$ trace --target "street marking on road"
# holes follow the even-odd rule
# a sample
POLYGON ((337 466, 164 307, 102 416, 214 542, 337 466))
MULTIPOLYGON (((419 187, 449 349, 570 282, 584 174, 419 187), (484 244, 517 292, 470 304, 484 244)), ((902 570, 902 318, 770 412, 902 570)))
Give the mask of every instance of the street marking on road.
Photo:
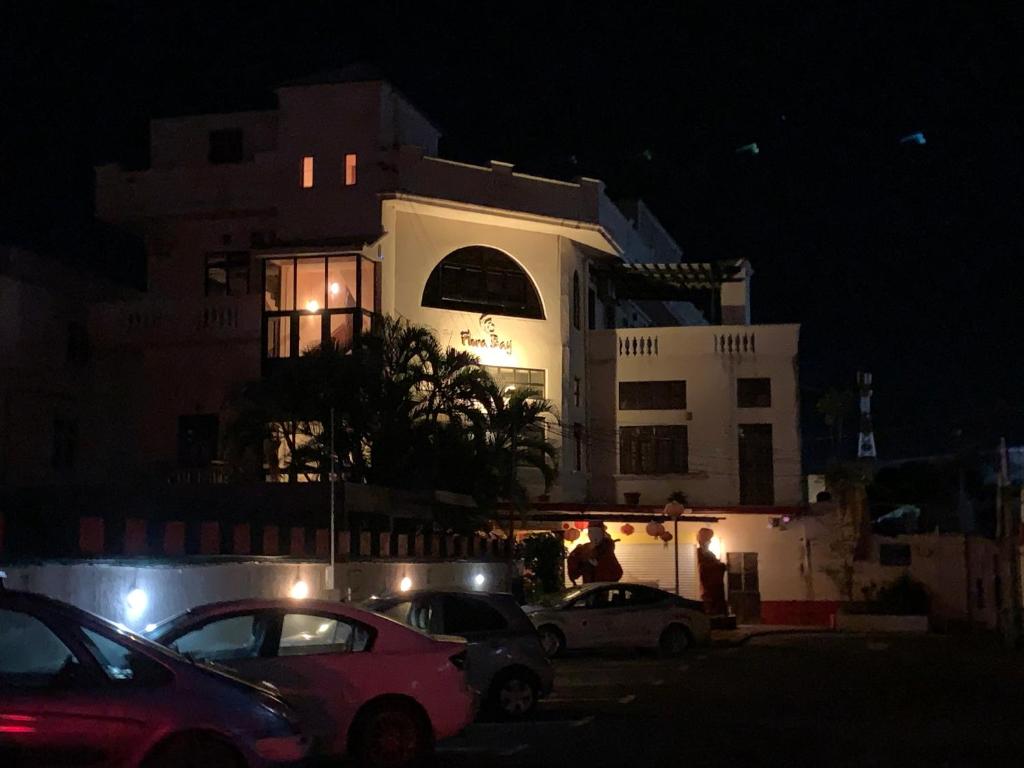
POLYGON ((624 696, 617 701, 621 704, 628 704, 636 699, 636 694, 629 694, 624 696))
POLYGON ((573 697, 569 698, 551 697, 547 697, 543 700, 544 704, 555 703, 561 704, 587 702, 591 703, 598 702, 604 702, 608 703, 614 701, 615 699, 608 697, 573 697))
POLYGON ((577 728, 582 727, 589 724, 595 720, 595 715, 590 715, 572 723, 570 727, 577 728))
POLYGON ((499 753, 498 754, 502 757, 506 757, 514 755, 524 751, 528 749, 528 745, 521 743, 512 748, 499 753))

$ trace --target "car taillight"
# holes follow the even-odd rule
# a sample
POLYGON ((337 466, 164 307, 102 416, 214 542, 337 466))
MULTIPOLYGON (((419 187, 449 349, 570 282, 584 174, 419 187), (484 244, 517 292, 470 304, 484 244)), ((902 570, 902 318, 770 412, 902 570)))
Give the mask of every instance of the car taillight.
POLYGON ((467 655, 466 651, 460 651, 450 657, 450 661, 458 670, 465 670, 467 655))

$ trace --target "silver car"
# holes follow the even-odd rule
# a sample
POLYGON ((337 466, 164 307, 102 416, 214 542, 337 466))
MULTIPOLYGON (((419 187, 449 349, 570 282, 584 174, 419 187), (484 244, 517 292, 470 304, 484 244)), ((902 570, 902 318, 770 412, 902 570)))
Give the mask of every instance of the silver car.
POLYGON ((548 695, 553 688, 554 671, 542 648, 538 633, 512 595, 508 594, 441 590, 425 590, 369 600, 366 605, 369 609, 431 634, 464 637, 468 643, 467 675, 470 685, 482 698, 485 709, 493 714, 511 719, 524 717, 533 711, 539 699, 548 695))
POLYGON ((548 656, 555 656, 568 649, 629 648, 655 648, 667 655, 679 655, 693 645, 707 645, 710 641, 710 622, 700 602, 686 599, 665 591, 645 585, 615 582, 590 584, 567 592, 553 607, 527 606, 526 612, 540 634, 543 647, 548 656))
POLYGON ((299 730, 287 704, 271 691, 195 663, 87 612, 39 595, 0 588, 0 766, 33 766, 92 765, 155 768, 206 766, 241 768, 299 764, 309 752, 309 740, 299 730))

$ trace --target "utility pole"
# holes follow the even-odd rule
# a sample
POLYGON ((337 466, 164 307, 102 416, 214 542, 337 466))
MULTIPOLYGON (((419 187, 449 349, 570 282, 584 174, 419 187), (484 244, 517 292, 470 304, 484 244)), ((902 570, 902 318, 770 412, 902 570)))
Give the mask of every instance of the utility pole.
POLYGON ((1007 510, 1009 500, 1006 496, 1006 489, 1010 483, 1006 442, 1003 436, 998 445, 998 463, 996 498, 996 513, 997 539, 1002 557, 1007 559, 1007 573, 1009 582, 1008 599, 1003 601, 1007 607, 999 617, 1005 644, 1011 648, 1016 647, 1020 639, 1022 602, 1021 581, 1020 541, 1021 520, 1007 510))
POLYGON ((335 521, 335 501, 337 476, 336 469, 335 434, 335 410, 333 406, 330 410, 330 471, 329 475, 330 489, 329 507, 330 511, 330 562, 326 575, 326 590, 333 590, 335 585, 336 544, 335 521))
POLYGON ((860 431, 858 439, 858 458, 876 458, 877 454, 870 411, 870 403, 873 392, 872 387, 872 374, 867 372, 857 372, 857 381, 860 397, 860 431))

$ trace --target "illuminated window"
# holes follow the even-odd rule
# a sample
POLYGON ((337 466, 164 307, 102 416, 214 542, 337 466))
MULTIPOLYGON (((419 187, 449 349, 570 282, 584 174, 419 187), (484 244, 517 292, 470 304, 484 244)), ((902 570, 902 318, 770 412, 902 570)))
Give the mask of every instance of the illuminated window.
POLYGON ((485 371, 490 374, 500 391, 504 393, 510 389, 528 389, 536 393, 536 397, 545 398, 546 371, 539 369, 527 369, 492 366, 482 366, 485 371))
POLYGON ((314 184, 314 158, 311 156, 305 156, 302 160, 302 188, 312 188, 314 184))
POLYGON ((352 186, 356 184, 357 180, 357 155, 353 153, 345 154, 345 186, 352 186))
POLYGON ((469 246, 454 251, 444 258, 431 272, 424 289, 421 304, 428 307, 538 319, 544 318, 539 295, 530 277, 511 257, 493 248, 482 246, 469 246))

